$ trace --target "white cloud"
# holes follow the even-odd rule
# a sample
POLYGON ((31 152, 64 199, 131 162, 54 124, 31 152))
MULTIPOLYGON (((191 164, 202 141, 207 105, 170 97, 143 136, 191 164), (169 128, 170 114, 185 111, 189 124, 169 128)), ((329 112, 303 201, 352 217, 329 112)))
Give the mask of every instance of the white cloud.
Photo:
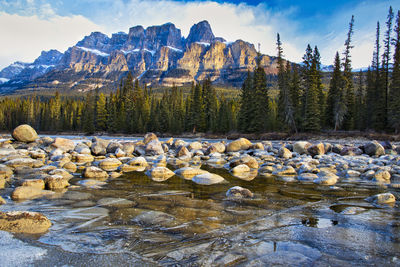
POLYGON ((62 52, 74 44, 83 37, 93 31, 98 30, 103 30, 103 28, 95 24, 83 16, 78 16, 64 17, 52 15, 50 19, 43 19, 36 16, 29 16, 11 15, 4 12, 0 12, 0 34, 1 38, 0 47, 0 69, 15 61, 22 61, 31 62, 40 55, 42 50, 57 49, 62 52))

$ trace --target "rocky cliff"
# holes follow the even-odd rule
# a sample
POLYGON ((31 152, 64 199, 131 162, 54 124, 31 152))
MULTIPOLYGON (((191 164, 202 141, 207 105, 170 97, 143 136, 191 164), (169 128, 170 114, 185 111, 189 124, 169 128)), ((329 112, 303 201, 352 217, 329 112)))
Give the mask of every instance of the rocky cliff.
MULTIPOLYGON (((100 87, 115 88, 120 78, 130 71, 141 82, 151 86, 165 86, 180 85, 203 80, 209 76, 214 83, 230 86, 240 86, 244 79, 248 70, 252 71, 256 66, 257 52, 254 45, 244 41, 226 42, 223 38, 214 36, 210 24, 206 21, 202 21, 197 24, 193 25, 187 38, 182 37, 180 30, 170 23, 159 26, 152 26, 145 29, 141 25, 130 28, 128 34, 123 32, 115 33, 111 37, 99 32, 94 32, 85 37, 74 46, 61 53, 55 50, 44 52, 31 64, 17 62, 4 69, 0 73, 0 78, 3 83, 0 88, 4 92, 9 92, 16 89, 74 89, 84 91, 100 87)), ((261 63, 267 74, 277 74, 275 57, 261 55, 261 63)))

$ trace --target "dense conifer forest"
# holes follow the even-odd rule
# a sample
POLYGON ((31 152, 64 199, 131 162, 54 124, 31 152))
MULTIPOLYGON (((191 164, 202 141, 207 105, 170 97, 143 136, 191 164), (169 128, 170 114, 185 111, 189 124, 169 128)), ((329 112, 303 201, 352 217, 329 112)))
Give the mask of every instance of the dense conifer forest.
POLYGON ((382 43, 381 26, 377 22, 375 48, 371 65, 366 72, 353 73, 351 57, 354 16, 350 20, 348 32, 342 53, 337 52, 333 62, 334 69, 330 76, 329 84, 324 84, 318 47, 307 46, 302 64, 293 64, 285 60, 280 35, 277 34, 278 73, 277 80, 278 95, 272 93, 264 69, 259 65, 253 72, 249 72, 241 88, 240 96, 228 98, 222 94, 218 94, 209 79, 197 84, 192 84, 189 94, 185 93, 182 88, 173 87, 165 90, 161 96, 134 79, 130 73, 123 79, 116 91, 108 94, 94 90, 81 97, 62 96, 58 93, 51 97, 33 95, 22 97, 6 97, 0 100, 0 130, 10 130, 22 123, 28 123, 40 131, 73 131, 89 133, 99 132, 118 133, 143 133, 151 131, 167 133, 198 132, 226 133, 230 132, 255 133, 279 131, 296 132, 318 132, 322 130, 373 130, 379 132, 400 132, 400 10, 396 16, 390 7, 385 25, 382 43))

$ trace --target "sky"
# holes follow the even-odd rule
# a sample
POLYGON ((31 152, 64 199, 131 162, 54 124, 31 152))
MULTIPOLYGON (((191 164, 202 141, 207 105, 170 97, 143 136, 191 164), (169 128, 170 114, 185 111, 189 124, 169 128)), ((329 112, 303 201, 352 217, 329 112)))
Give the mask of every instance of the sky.
POLYGON ((308 44, 319 47, 322 64, 332 65, 336 51, 343 52, 344 44, 351 16, 355 16, 352 57, 352 68, 366 67, 371 64, 377 21, 382 25, 381 33, 385 31, 385 24, 389 6, 393 7, 396 15, 400 5, 400 0, 327 0, 323 1, 307 0, 261 0, 233 1, 211 0, 42 0, 0 0, 0 69, 16 61, 31 62, 40 55, 41 50, 57 49, 62 52, 74 45, 85 36, 94 31, 100 31, 109 35, 116 32, 127 32, 131 26, 141 25, 145 27, 171 22, 181 29, 183 35, 187 36, 192 25, 203 20, 208 20, 216 36, 223 37, 229 41, 240 39, 256 44, 260 43, 262 53, 276 56, 276 34, 279 33, 283 43, 284 57, 294 62, 300 62, 308 44))

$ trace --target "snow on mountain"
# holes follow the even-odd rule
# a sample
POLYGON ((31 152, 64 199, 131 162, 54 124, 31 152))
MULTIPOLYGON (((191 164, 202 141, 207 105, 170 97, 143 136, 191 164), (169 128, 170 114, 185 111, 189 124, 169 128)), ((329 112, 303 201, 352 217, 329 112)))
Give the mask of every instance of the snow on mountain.
POLYGON ((107 53, 105 53, 96 49, 92 49, 84 47, 78 46, 76 47, 84 51, 89 52, 103 57, 107 57, 110 55, 107 53))

